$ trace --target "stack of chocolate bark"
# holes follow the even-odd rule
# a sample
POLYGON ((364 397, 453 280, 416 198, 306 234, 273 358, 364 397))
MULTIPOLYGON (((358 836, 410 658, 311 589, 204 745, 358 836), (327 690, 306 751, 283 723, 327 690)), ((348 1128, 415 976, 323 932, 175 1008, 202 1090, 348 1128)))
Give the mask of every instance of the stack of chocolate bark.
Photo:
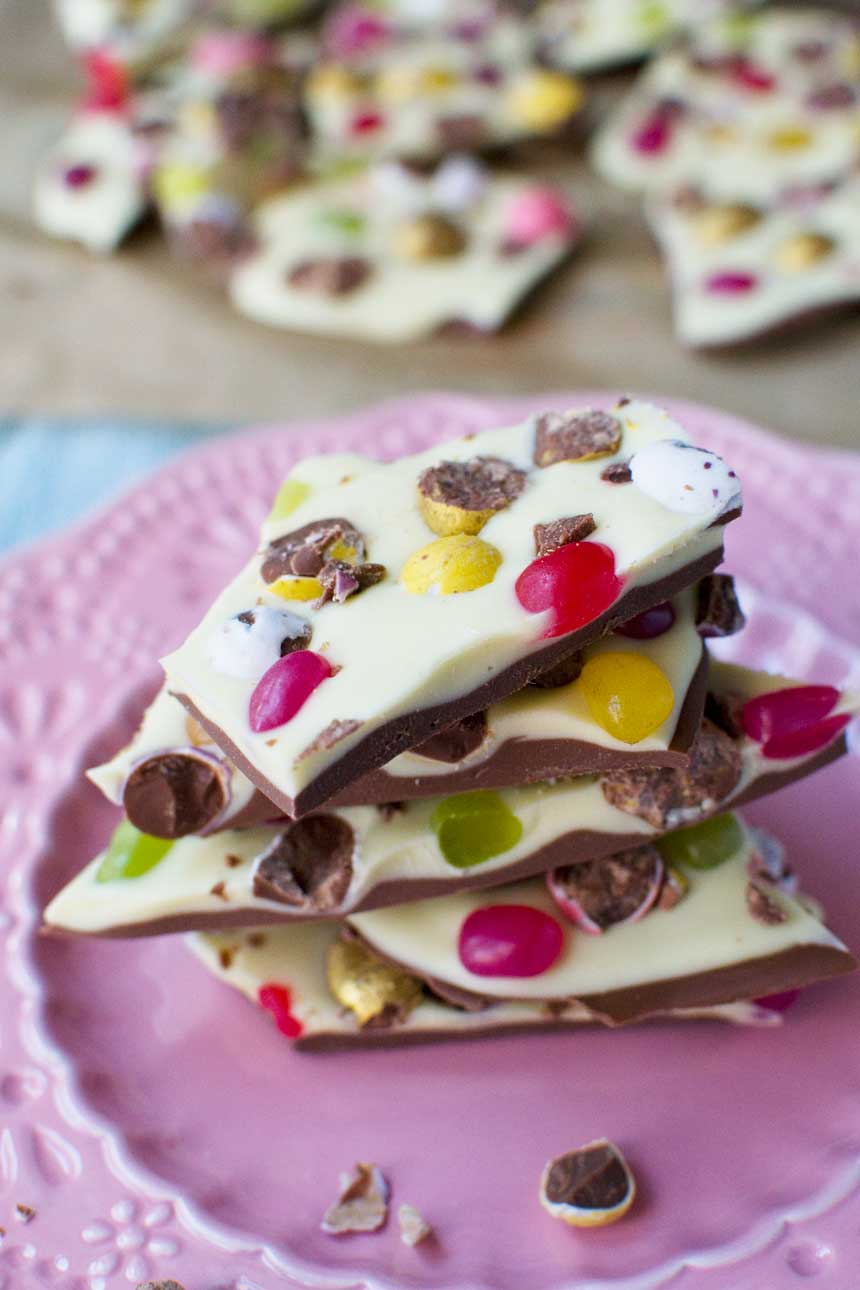
POLYGON ((786 992, 855 967, 850 953, 824 925, 815 902, 799 893, 781 843, 742 822, 735 809, 839 757, 860 696, 709 661, 706 639, 732 634, 744 624, 730 576, 713 572, 722 559, 724 526, 741 513, 740 482, 728 463, 694 443, 667 411, 623 399, 611 412, 585 408, 546 412, 515 426, 467 436, 390 464, 342 453, 303 460, 284 483, 262 531, 260 548, 180 649, 164 660, 166 683, 129 746, 90 776, 127 813, 107 848, 56 897, 45 914, 49 928, 86 935, 125 936, 187 931, 202 964, 270 1011, 282 1033, 306 1047, 671 1017, 715 1017, 746 1024, 775 1024, 786 992))

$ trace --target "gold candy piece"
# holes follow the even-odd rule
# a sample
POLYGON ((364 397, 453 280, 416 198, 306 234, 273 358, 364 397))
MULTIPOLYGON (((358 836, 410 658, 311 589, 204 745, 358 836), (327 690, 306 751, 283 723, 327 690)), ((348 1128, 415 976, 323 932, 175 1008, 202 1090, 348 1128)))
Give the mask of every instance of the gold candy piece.
POLYGON ((465 248, 467 240, 465 234, 459 226, 442 215, 429 213, 411 218, 403 222, 396 231, 394 239, 394 251, 402 259, 422 261, 439 258, 448 258, 461 254, 465 248))
POLYGON ((714 246, 722 244, 739 236, 757 225, 761 219, 761 213, 751 206, 743 204, 709 205, 693 215, 693 226, 698 241, 705 246, 714 246))
POLYGON ((783 241, 776 249, 773 256, 775 265, 784 272, 801 272, 813 266, 831 254, 836 246, 833 239, 825 235, 813 232, 806 232, 791 236, 783 241))
POLYGON ((338 1002, 353 1013, 361 1027, 368 1025, 391 1009, 398 1020, 404 1020, 423 999, 423 988, 418 980, 395 966, 384 961, 360 941, 338 940, 330 948, 327 959, 327 978, 330 990, 338 1002))
POLYGON ((773 130, 767 137, 767 145, 771 150, 779 152, 792 152, 805 150, 813 144, 813 134, 803 126, 786 126, 773 130))

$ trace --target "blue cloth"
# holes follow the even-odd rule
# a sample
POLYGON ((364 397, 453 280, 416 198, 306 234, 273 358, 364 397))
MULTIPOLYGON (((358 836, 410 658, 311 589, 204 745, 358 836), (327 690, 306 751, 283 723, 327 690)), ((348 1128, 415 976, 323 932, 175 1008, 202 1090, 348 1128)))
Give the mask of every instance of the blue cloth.
POLYGON ((93 418, 76 420, 45 417, 0 417, 0 552, 61 528, 134 484, 146 474, 191 445, 226 427, 205 427, 187 424, 93 418))

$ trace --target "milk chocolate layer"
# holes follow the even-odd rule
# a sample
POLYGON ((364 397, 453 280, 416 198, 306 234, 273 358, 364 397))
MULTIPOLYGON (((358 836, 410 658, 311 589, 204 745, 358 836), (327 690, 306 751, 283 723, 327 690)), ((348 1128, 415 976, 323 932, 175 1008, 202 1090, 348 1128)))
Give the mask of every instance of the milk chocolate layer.
POLYGON ((352 787, 357 779, 381 767, 398 754, 423 743, 457 721, 491 706, 530 683, 535 677, 648 608, 671 597, 712 571, 722 561, 722 548, 717 548, 654 582, 633 587, 604 612, 581 629, 554 640, 502 670, 485 683, 460 698, 402 715, 378 727, 340 758, 325 768, 292 799, 261 774, 217 725, 207 719, 186 694, 175 694, 223 751, 277 809, 293 818, 300 818, 352 787))

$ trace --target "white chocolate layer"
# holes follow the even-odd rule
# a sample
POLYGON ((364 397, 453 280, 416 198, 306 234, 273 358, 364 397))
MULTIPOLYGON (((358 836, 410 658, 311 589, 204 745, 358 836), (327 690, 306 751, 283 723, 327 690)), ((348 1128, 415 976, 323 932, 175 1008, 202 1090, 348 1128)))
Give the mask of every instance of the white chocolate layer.
MULTIPOLYGON (((308 489, 306 497, 288 517, 264 524, 262 550, 269 541, 317 519, 342 515, 366 537, 368 560, 385 565, 385 580, 341 604, 288 606, 306 615, 314 630, 309 649, 322 653, 341 670, 318 686, 292 720, 274 730, 254 734, 249 725, 248 706, 254 683, 213 673, 208 656, 209 636, 228 618, 259 604, 285 604, 259 577, 260 555, 228 586, 182 647, 163 661, 170 691, 187 696, 269 785, 292 799, 321 772, 381 725, 416 710, 458 700, 511 665, 534 653, 548 624, 548 613, 530 614, 518 602, 514 583, 534 557, 532 526, 576 513, 593 513, 597 526, 592 540, 611 547, 624 592, 670 574, 722 547, 723 530, 710 525, 726 507, 724 498, 699 515, 685 515, 669 510, 632 485, 614 485, 600 479, 609 459, 558 463, 542 470, 532 465, 534 426, 529 422, 440 445, 389 465, 346 454, 305 459, 290 476, 308 489), (446 596, 409 594, 399 576, 408 558, 433 539, 416 506, 416 483, 424 469, 445 460, 466 460, 483 454, 501 457, 529 473, 522 495, 486 523, 480 536, 503 557, 492 582, 474 591, 446 596), (330 723, 352 720, 361 725, 332 748, 306 752, 330 723)), ((617 459, 624 460, 641 447, 662 439, 688 440, 681 427, 662 409, 634 401, 617 410, 624 429, 617 459)))

